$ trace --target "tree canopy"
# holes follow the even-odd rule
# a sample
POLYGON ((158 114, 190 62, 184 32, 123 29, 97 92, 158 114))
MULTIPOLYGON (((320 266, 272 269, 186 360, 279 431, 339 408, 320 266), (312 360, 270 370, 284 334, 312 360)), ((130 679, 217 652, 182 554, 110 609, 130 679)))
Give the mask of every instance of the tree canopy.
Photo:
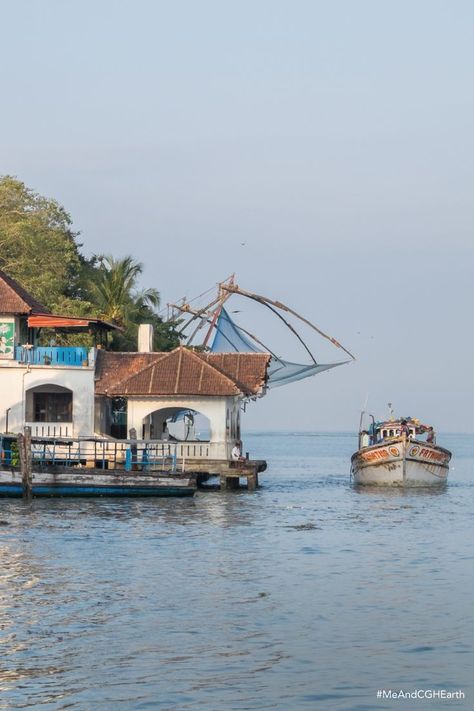
POLYGON ((13 176, 2 176, 0 180, 0 269, 14 278, 51 311, 63 314, 101 317, 119 326, 122 330, 113 334, 112 348, 126 350, 135 349, 138 324, 146 322, 153 323, 155 330, 155 349, 168 350, 178 345, 179 340, 172 325, 163 323, 156 312, 160 302, 159 292, 153 288, 140 290, 138 284, 143 268, 131 255, 120 259, 110 255, 87 258, 82 254, 77 232, 73 232, 71 215, 56 201, 39 195, 13 176))
POLYGON ((0 181, 0 268, 18 281, 42 303, 53 310, 60 307, 64 310, 68 302, 78 297, 82 261, 77 240, 77 234, 72 231, 70 215, 56 201, 42 197, 11 176, 4 176, 0 181))

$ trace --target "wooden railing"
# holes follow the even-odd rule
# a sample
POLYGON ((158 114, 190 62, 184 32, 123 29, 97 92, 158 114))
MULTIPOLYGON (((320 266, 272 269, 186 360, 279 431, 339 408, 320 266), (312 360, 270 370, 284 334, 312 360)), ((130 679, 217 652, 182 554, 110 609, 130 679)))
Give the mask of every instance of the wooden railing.
POLYGON ((78 367, 89 364, 90 349, 86 347, 50 347, 28 346, 17 346, 15 349, 15 360, 28 364, 36 365, 67 366, 78 367))

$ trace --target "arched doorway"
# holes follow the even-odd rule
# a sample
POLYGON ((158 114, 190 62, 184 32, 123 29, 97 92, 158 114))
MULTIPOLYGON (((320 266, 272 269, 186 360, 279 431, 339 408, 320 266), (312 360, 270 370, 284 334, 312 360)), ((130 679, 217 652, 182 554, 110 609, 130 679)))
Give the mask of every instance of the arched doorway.
POLYGON ((211 433, 211 426, 208 417, 198 411, 189 408, 177 407, 167 407, 152 412, 143 418, 141 436, 145 439, 161 440, 183 442, 209 442, 211 433))

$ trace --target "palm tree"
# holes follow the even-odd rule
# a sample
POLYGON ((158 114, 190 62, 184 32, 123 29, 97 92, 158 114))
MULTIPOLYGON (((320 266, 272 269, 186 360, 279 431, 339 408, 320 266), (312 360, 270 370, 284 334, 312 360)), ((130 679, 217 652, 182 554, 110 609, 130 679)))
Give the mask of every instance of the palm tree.
POLYGON ((119 259, 107 255, 98 257, 99 267, 95 271, 95 277, 90 286, 91 297, 100 313, 101 318, 118 326, 123 330, 123 335, 114 334, 113 345, 135 345, 135 337, 138 324, 144 321, 158 318, 155 309, 160 305, 160 296, 158 291, 153 288, 137 290, 137 281, 143 270, 143 265, 129 256, 119 259))

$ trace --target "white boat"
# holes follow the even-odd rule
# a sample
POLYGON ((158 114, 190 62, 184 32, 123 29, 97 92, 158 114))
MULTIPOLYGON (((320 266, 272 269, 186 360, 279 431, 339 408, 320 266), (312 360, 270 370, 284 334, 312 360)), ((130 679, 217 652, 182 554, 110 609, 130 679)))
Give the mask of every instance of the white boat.
POLYGON ((372 423, 368 429, 362 429, 362 416, 359 434, 359 449, 351 457, 351 475, 355 484, 373 486, 377 485, 406 487, 413 486, 428 487, 446 484, 449 468, 449 463, 452 455, 450 451, 436 444, 436 438, 432 427, 422 424, 418 419, 406 418, 377 422, 372 418, 372 423))

